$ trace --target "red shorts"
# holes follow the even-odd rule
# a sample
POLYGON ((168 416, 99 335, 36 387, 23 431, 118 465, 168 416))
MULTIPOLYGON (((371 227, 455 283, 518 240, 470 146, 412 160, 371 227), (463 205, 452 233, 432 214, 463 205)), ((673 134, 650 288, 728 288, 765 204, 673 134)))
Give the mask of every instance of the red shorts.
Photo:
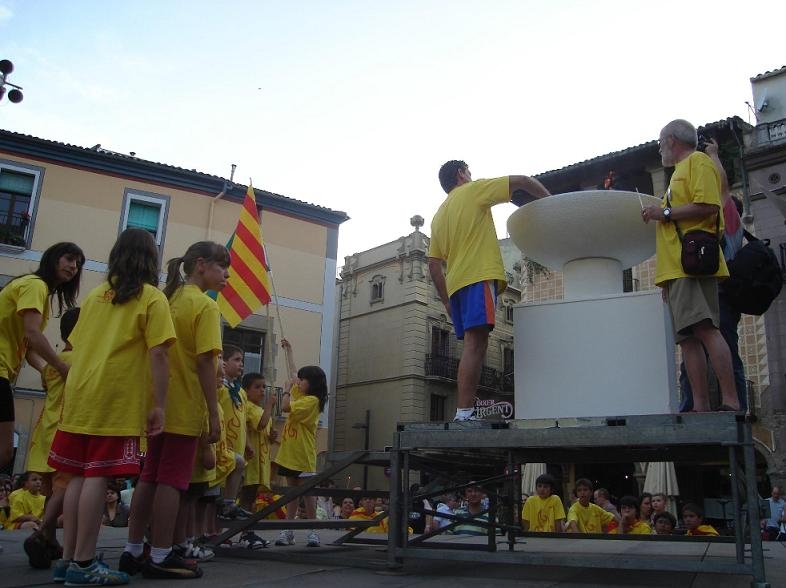
POLYGON ((182 491, 187 490, 192 476, 194 461, 198 445, 198 437, 169 433, 162 433, 148 439, 147 451, 142 472, 140 476, 141 481, 168 485, 182 491))
POLYGON ((123 477, 138 475, 140 468, 139 437, 98 436, 65 432, 58 429, 55 435, 47 463, 58 471, 85 477, 123 477))

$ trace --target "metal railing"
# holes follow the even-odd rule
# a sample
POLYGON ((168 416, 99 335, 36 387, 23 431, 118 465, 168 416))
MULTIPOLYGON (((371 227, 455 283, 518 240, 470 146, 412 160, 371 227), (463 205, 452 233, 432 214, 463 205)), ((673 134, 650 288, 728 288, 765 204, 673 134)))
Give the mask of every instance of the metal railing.
MULTIPOLYGON (((435 377, 442 378, 453 381, 457 380, 459 362, 459 358, 454 356, 446 356, 426 354, 425 367, 425 373, 426 377, 435 377)), ((500 377, 498 371, 487 366, 483 366, 481 372, 480 387, 496 389, 500 386, 500 377)))
POLYGON ((26 245, 27 235, 27 231, 30 221, 30 216, 26 213, 18 213, 9 215, 8 212, 0 212, 0 243, 22 247, 26 245))
POLYGON ((782 119, 775 121, 756 125, 755 132, 755 146, 763 146, 772 143, 778 143, 786 140, 786 119, 782 119))

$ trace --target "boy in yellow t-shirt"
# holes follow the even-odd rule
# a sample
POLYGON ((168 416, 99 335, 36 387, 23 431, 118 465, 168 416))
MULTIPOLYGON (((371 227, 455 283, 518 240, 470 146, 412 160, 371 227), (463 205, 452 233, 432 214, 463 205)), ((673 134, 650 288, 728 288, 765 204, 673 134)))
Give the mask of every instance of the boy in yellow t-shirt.
POLYGON ((277 437, 276 431, 272 428, 273 422, 272 416, 276 401, 275 395, 271 392, 266 396, 266 383, 264 377, 258 373, 244 374, 241 385, 247 394, 247 463, 245 472, 244 483, 241 493, 241 506, 248 510, 253 510, 253 503, 259 491, 267 492, 271 491, 270 478, 270 445, 277 437))
POLYGON ((560 497, 553 494, 553 489, 556 483, 553 477, 548 474, 543 474, 536 479, 536 495, 530 496, 525 503, 522 512, 522 524, 525 531, 536 532, 563 532, 565 516, 564 508, 560 497))
MULTIPOLYGON (((42 376, 46 384, 46 398, 44 407, 34 429, 27 458, 27 470, 41 474, 44 487, 52 489, 46 504, 42 527, 25 540, 24 548, 32 568, 49 569, 52 561, 60 558, 62 550, 56 538, 57 521, 62 513, 65 490, 72 475, 56 471, 47 463, 49 453, 61 414, 65 384, 60 372, 51 365, 47 365, 44 369, 42 376)), ((64 312, 60 320, 60 330, 61 338, 64 343, 64 350, 57 356, 64 362, 70 365, 73 346, 68 340, 78 319, 80 308, 74 307, 64 312)))
MULTIPOLYGON (((276 400, 275 395, 271 392, 265 401, 266 382, 262 374, 252 372, 242 376, 242 389, 246 391, 247 398, 246 411, 247 436, 246 461, 244 484, 240 492, 240 506, 245 510, 253 512, 255 504, 255 500, 259 490, 266 492, 270 491, 270 443, 275 437, 275 433, 272 429, 272 415, 276 400)), ((253 550, 268 547, 271 542, 260 537, 252 531, 242 533, 240 540, 241 545, 253 550)))
POLYGON ((227 478, 235 468, 236 463, 234 451, 228 448, 226 437, 226 421, 220 399, 228 393, 224 381, 225 377, 223 353, 218 356, 216 389, 217 387, 218 407, 221 429, 218 442, 210 445, 215 461, 214 477, 208 481, 208 488, 200 498, 196 506, 196 518, 198 522, 195 526, 198 532, 202 534, 202 540, 196 542, 204 545, 210 542, 213 536, 217 535, 219 531, 217 523, 217 506, 216 502, 220 497, 222 486, 227 478))
POLYGON ((244 351, 235 345, 224 344, 223 349, 225 380, 223 389, 219 391, 219 402, 223 410, 227 445, 234 454, 235 466, 223 484, 223 500, 218 512, 218 518, 225 520, 246 519, 253 514, 237 505, 237 500, 246 466, 245 456, 247 448, 247 395, 241 384, 241 378, 244 366, 244 351))
POLYGON ((703 524, 704 511, 700 506, 694 503, 689 503, 682 507, 682 515, 683 523, 687 529, 686 536, 719 536, 718 532, 712 525, 703 524))
POLYGON ((24 485, 9 495, 10 511, 8 518, 9 527, 15 529, 39 529, 44 515, 45 496, 41 494, 42 479, 40 474, 33 472, 25 472, 20 478, 19 482, 24 485))
POLYGON ((593 487, 590 480, 583 478, 576 481, 575 492, 578 499, 569 509, 567 517, 567 532, 578 533, 603 533, 607 531, 608 527, 615 519, 613 514, 590 502, 593 492, 593 487))

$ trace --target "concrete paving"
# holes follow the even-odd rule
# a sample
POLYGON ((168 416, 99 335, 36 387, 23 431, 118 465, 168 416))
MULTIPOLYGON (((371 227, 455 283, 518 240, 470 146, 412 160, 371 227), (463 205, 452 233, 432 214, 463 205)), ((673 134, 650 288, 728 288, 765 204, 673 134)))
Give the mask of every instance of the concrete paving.
MULTIPOLYGON (((388 571, 384 546, 329 545, 343 533, 336 531, 324 531, 320 534, 323 544, 321 548, 306 548, 304 532, 297 532, 298 545, 285 547, 274 547, 256 552, 233 548, 221 549, 216 559, 203 565, 205 576, 194 583, 214 587, 278 586, 290 588, 355 588, 377 586, 384 588, 425 587, 433 588, 526 587, 592 588, 605 586, 624 587, 728 588, 751 586, 751 576, 667 572, 510 565, 494 562, 494 554, 489 554, 486 562, 439 561, 408 558, 400 571, 388 571)), ((651 553, 656 557, 733 557, 735 547, 730 544, 700 544, 558 539, 528 539, 526 545, 517 547, 532 553, 540 551, 593 554, 600 558, 616 555, 651 553)), ((22 547, 27 531, 0 531, 0 588, 51 585, 51 572, 29 568, 22 547)), ((765 542, 765 564, 768 583, 774 588, 786 587, 786 544, 765 542)), ((115 568, 125 541, 126 529, 103 528, 98 545, 108 563, 115 568)), ((446 537, 449 543, 483 543, 484 538, 446 537)), ((173 582, 145 580, 138 576, 132 579, 132 585, 155 583, 162 585, 173 582)), ((276 534, 261 531, 262 536, 274 539, 276 534)))

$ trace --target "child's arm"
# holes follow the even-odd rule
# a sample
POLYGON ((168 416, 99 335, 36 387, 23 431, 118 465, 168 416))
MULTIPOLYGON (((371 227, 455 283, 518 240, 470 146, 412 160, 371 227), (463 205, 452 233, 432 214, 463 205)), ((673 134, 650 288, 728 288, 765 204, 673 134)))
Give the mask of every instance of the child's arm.
POLYGON ((213 444, 209 442, 207 434, 202 434, 199 439, 199 443, 200 459, 202 467, 206 470, 213 470, 216 466, 216 457, 215 448, 213 444))
POLYGON ((208 443, 214 443, 218 441, 220 433, 220 421, 218 413, 217 400, 217 392, 215 384, 215 355, 213 351, 209 351, 197 355, 196 359, 198 376, 207 407, 208 411, 209 426, 207 439, 208 443))
POLYGON ((577 533, 579 532, 577 524, 578 523, 574 520, 570 520, 567 524, 566 532, 573 533, 577 533))
MULTIPOLYGON (((282 408, 281 406, 282 413, 289 413, 291 409, 291 393, 287 390, 282 396, 282 408)), ((290 388, 291 390, 291 385, 290 388)))
POLYGON ((565 519, 561 518, 555 520, 555 532, 560 533, 566 532, 565 531, 565 519))
POLYGON ((32 310, 26 310, 23 315, 23 323, 25 335, 28 341, 29 348, 33 353, 28 353, 28 360, 38 371, 42 371, 44 362, 53 366, 61 375, 65 379, 69 370, 69 366, 62 360, 58 356, 41 330, 43 319, 42 315, 38 311, 32 310))
POLYGON ((272 390, 266 399, 263 409, 264 410, 263 415, 258 424, 258 430, 260 431, 264 430, 272 417, 273 409, 276 403, 276 397, 272 390))
POLYGON ((153 406, 148 414, 146 435, 150 436, 154 436, 163 432, 165 417, 165 409, 168 384, 168 349, 169 343, 153 346, 149 351, 150 356, 153 394, 153 406))

